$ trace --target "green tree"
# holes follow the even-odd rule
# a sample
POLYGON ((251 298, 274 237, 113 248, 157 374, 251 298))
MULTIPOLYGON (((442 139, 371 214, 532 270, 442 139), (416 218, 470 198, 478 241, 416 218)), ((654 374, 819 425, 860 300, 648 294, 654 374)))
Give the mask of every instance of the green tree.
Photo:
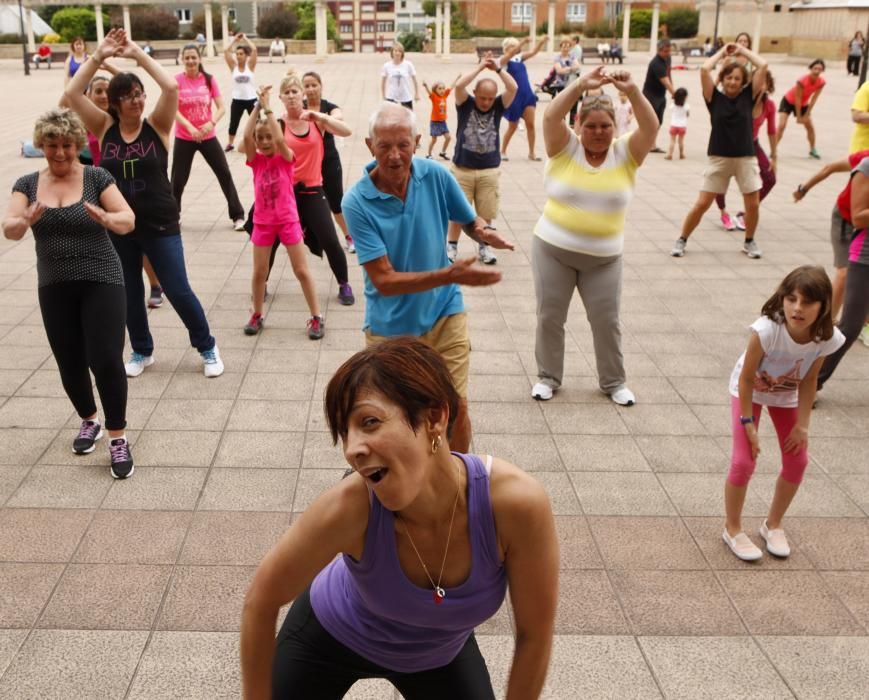
POLYGON ((674 38, 691 38, 696 36, 699 26, 699 12, 689 8, 674 8, 662 16, 661 21, 667 24, 669 37, 674 38))
POLYGON ((420 31, 414 32, 406 32, 399 35, 398 40, 404 47, 406 52, 419 52, 423 51, 425 37, 425 33, 420 31))
MULTIPOLYGON (((651 31, 652 10, 634 9, 631 13, 631 17, 629 32, 630 38, 649 38, 651 31)), ((623 15, 619 15, 617 19, 616 26, 623 26, 623 15)))
POLYGON ((261 14, 256 28, 258 36, 265 38, 288 38, 294 36, 299 27, 299 20, 295 12, 289 7, 278 5, 261 14))
MULTIPOLYGON (((293 36, 294 39, 303 40, 312 40, 316 38, 316 29, 315 6, 311 0, 305 0, 300 2, 294 3, 293 8, 298 18, 298 28, 293 36)), ((336 48, 340 49, 342 43, 335 18, 331 11, 326 11, 327 27, 327 38, 331 39, 335 42, 336 48)))
MULTIPOLYGON (((55 12, 52 18, 52 29, 65 41, 70 41, 75 37, 80 36, 89 41, 94 41, 96 37, 96 18, 95 13, 92 9, 83 7, 66 7, 55 12)), ((108 17, 104 14, 104 26, 109 24, 108 17)))
MULTIPOLYGON (((434 17, 436 16, 436 8, 437 2, 434 0, 424 0, 422 7, 423 11, 427 16, 434 17)), ((451 16, 458 14, 460 10, 458 1, 451 0, 451 16)))

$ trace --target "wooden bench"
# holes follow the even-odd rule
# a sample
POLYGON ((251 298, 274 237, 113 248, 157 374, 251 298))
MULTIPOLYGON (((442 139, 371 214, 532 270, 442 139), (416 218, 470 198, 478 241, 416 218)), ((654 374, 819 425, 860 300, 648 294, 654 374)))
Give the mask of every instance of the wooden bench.
POLYGON ((704 54, 703 47, 699 45, 691 45, 687 46, 683 46, 680 50, 683 57, 683 62, 688 63, 689 57, 700 58, 705 58, 704 54))
POLYGON ((581 63, 584 64, 586 59, 589 58, 600 59, 600 55, 596 47, 591 47, 589 48, 583 47, 583 51, 581 59, 581 63))
MULTIPOLYGON (((62 66, 66 60, 69 54, 69 50, 52 50, 51 59, 52 64, 57 64, 62 66)), ((27 62, 32 64, 34 56, 38 56, 37 52, 31 52, 27 51, 26 56, 27 62)))
POLYGON ((179 58, 180 48, 153 48, 151 55, 153 59, 158 61, 162 60, 171 59, 174 61, 175 65, 179 65, 179 58))
POLYGON ((498 58, 503 55, 503 48, 499 45, 495 46, 477 46, 475 50, 478 57, 478 62, 482 61, 484 57, 489 52, 493 58, 498 58))

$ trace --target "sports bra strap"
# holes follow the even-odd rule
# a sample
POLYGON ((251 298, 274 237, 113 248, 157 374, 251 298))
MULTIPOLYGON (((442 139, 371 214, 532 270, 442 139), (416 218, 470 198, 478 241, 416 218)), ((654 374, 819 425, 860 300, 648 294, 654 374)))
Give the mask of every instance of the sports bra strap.
POLYGON ((493 459, 492 455, 488 454, 485 461, 485 468, 487 476, 491 476, 492 465, 493 463, 493 459))

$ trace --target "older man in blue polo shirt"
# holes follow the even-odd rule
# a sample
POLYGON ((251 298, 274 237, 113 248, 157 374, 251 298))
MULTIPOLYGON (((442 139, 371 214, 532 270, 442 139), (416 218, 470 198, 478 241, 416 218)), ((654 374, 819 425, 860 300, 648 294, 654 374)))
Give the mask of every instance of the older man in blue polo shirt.
POLYGON ((472 240, 497 248, 513 250, 513 245, 500 237, 485 221, 476 215, 453 176, 442 166, 432 161, 412 158, 420 139, 412 111, 386 102, 372 116, 366 143, 376 161, 366 166, 362 176, 345 195, 342 205, 349 230, 356 244, 358 258, 364 269, 366 307, 364 329, 368 345, 403 334, 418 337, 442 354, 462 400, 450 443, 452 448, 465 453, 470 447, 471 426, 467 411, 467 394, 470 342, 460 285, 489 286, 501 280, 500 272, 477 265, 475 256, 449 264, 445 242, 449 221, 457 221, 472 240))

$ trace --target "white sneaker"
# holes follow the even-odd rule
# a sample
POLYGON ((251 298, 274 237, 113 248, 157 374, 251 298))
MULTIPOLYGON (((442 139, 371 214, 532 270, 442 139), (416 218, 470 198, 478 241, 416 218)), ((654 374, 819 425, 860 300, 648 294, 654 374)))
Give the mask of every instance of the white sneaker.
POLYGON ((687 242, 684 238, 678 238, 674 244, 671 250, 671 256, 676 257, 684 257, 687 242))
POLYGON ((554 390, 548 385, 539 381, 533 386, 531 394, 535 400, 546 401, 550 400, 554 394, 554 390))
POLYGON ((450 263, 454 263, 457 257, 458 253, 457 243, 448 242, 446 250, 448 259, 450 263))
POLYGON ((245 222, 243 219, 236 219, 233 223, 233 227, 235 231, 243 231, 245 222))
POLYGON ((763 555, 762 551, 756 546, 744 532, 738 533, 735 537, 731 537, 726 528, 723 532, 723 539, 736 557, 744 561, 755 561, 761 559, 763 555))
POLYGON ((766 543, 766 547, 767 551, 775 556, 782 558, 787 558, 790 554, 791 550, 783 529, 769 529, 765 519, 759 530, 759 533, 766 543))
POLYGON ((479 247, 479 259, 483 264, 488 265, 492 265, 497 262, 497 258, 490 250, 489 246, 481 244, 479 247))
POLYGON ((216 344, 212 349, 200 353, 203 361, 203 367, 205 376, 209 378, 217 377, 223 374, 225 368, 223 362, 220 357, 219 351, 216 344))
POLYGON ((153 354, 146 356, 134 351, 133 351, 128 362, 125 365, 126 375, 131 378, 137 377, 141 375, 146 367, 151 366, 155 361, 153 354))
POLYGON ((635 404, 636 400, 632 391, 625 386, 621 386, 621 387, 612 392, 609 396, 614 403, 624 406, 631 406, 635 404))

